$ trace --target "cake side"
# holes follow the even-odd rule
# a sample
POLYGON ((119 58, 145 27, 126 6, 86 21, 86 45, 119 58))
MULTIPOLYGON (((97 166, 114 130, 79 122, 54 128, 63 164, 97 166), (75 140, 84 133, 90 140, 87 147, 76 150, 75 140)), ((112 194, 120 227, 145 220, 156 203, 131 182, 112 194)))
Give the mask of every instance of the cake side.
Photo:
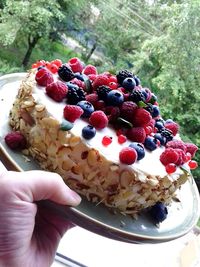
POLYGON ((147 173, 138 167, 129 166, 125 166, 119 162, 113 161, 109 159, 98 149, 89 145, 80 135, 76 135, 72 129, 68 129, 61 127, 61 122, 52 113, 48 106, 36 96, 35 91, 36 84, 35 79, 35 71, 31 71, 21 85, 10 114, 10 125, 15 131, 19 131, 27 138, 28 146, 24 153, 30 155, 40 163, 41 168, 47 170, 59 173, 70 187, 81 194, 86 196, 88 200, 95 202, 101 202, 110 207, 114 207, 125 213, 134 214, 159 202, 170 203, 176 190, 189 178, 189 173, 180 170, 175 174, 171 175, 166 173, 163 175, 147 173))

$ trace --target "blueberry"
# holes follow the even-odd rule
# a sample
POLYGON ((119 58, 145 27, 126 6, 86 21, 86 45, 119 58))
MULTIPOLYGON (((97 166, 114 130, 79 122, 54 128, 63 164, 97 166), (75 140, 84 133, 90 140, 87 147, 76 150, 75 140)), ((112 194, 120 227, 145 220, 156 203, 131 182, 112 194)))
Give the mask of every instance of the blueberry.
POLYGON ((85 126, 82 130, 82 136, 86 139, 88 140, 93 138, 96 134, 96 130, 93 126, 89 125, 85 126))
POLYGON ((141 92, 144 98, 144 101, 146 101, 148 97, 148 94, 145 89, 142 89, 141 92))
POLYGON ((159 130, 163 129, 164 127, 163 123, 160 121, 156 121, 155 123, 155 127, 159 130))
POLYGON ((74 78, 77 78, 79 80, 84 81, 84 79, 83 75, 79 73, 75 73, 74 76, 74 78))
POLYGON ((147 137, 146 138, 144 144, 145 148, 151 151, 155 150, 157 147, 157 140, 153 137, 149 136, 147 137))
POLYGON ((74 84, 70 82, 67 82, 66 84, 69 89, 73 88, 78 89, 79 88, 78 85, 74 84))
POLYGON ((136 82, 134 78, 129 77, 125 79, 124 80, 122 84, 122 85, 126 90, 131 91, 135 88, 136 84, 136 82))
POLYGON ((106 101, 108 105, 114 106, 118 106, 122 104, 124 102, 124 98, 123 93, 122 93, 118 90, 112 90, 107 94, 107 98, 106 100, 108 101, 106 101))
POLYGON ((163 203, 159 202, 158 202, 153 206, 152 206, 149 212, 151 216, 155 221, 157 223, 164 221, 167 217, 168 212, 167 208, 163 203))
POLYGON ((140 83, 140 80, 138 76, 134 76, 134 81, 135 79, 136 86, 140 85, 141 81, 140 83))
POLYGON ((166 123, 170 123, 175 122, 171 119, 167 119, 165 122, 166 123))
POLYGON ((89 118, 92 113, 94 112, 94 108, 92 104, 89 102, 85 100, 81 100, 83 101, 79 101, 77 104, 77 106, 81 107, 82 108, 84 112, 81 116, 83 118, 89 118))
POLYGON ((145 151, 143 145, 140 143, 134 142, 130 144, 129 147, 131 147, 135 149, 137 153, 137 160, 142 160, 140 159, 144 158, 145 154, 145 151))
POLYGON ((154 138, 159 140, 161 145, 165 145, 166 143, 166 138, 165 137, 160 134, 162 133, 156 133, 154 136, 154 138))
POLYGON ((154 119, 156 117, 159 116, 160 112, 158 106, 154 105, 152 107, 152 113, 151 114, 154 119))

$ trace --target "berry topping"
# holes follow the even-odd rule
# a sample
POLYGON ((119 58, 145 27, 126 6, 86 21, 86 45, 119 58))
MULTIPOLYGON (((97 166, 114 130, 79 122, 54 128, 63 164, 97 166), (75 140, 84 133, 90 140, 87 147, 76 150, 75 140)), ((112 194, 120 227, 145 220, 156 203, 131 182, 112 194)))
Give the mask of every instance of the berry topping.
POLYGON ((177 167, 178 166, 183 165, 186 161, 187 163, 187 157, 185 152, 181 149, 176 149, 174 150, 178 153, 179 157, 177 161, 176 162, 177 167))
POLYGON ((124 100, 124 98, 123 93, 122 93, 118 90, 112 90, 108 93, 106 101, 108 105, 114 106, 118 106, 122 104, 124 100))
POLYGON ((131 122, 133 121, 133 117, 135 112, 137 108, 137 104, 131 101, 125 101, 122 105, 120 109, 120 114, 122 118, 131 122))
POLYGON ((69 81, 73 79, 74 78, 74 74, 69 65, 65 64, 63 64, 63 65, 59 67, 58 72, 59 77, 64 81, 68 82, 69 81))
POLYGON ((134 77, 133 73, 127 70, 122 70, 118 72, 116 76, 117 78, 118 83, 121 85, 122 85, 123 81, 127 78, 129 77, 132 78, 134 77))
POLYGON ((134 76, 135 81, 136 85, 136 86, 140 85, 141 81, 140 83, 140 80, 138 76, 134 76))
POLYGON ((135 102, 136 103, 141 102, 139 101, 145 102, 145 98, 142 92, 138 90, 134 89, 136 90, 133 90, 131 94, 129 96, 129 100, 135 102))
POLYGON ((66 96, 68 91, 68 88, 66 84, 60 81, 55 81, 57 82, 52 82, 51 84, 47 85, 46 90, 47 95, 51 98, 57 102, 61 102, 66 96))
POLYGON ((160 111, 158 107, 159 106, 153 105, 152 108, 151 114, 153 118, 155 118, 159 116, 160 115, 160 111))
POLYGON ((187 150, 185 143, 183 141, 179 140, 171 140, 173 141, 169 141, 166 145, 166 147, 170 147, 176 149, 176 148, 181 149, 185 152, 186 152, 186 148, 187 150))
POLYGON ((66 105, 63 112, 64 118, 70 122, 74 123, 73 122, 77 119, 80 118, 84 111, 83 111, 81 107, 74 105, 66 105))
POLYGON ((95 66, 91 65, 87 65, 84 69, 82 73, 86 75, 88 75, 92 74, 97 75, 97 70, 95 66))
POLYGON ((144 128, 142 127, 134 127, 132 128, 127 130, 126 136, 128 137, 131 141, 140 143, 144 143, 146 137, 146 133, 144 128))
POLYGON ((119 135, 118 136, 118 143, 121 144, 125 143, 127 141, 127 137, 125 135, 121 134, 119 135))
POLYGON ((194 157, 196 152, 197 152, 198 148, 195 144, 189 143, 185 143, 186 148, 186 152, 189 152, 190 153, 192 158, 194 157))
POLYGON ((165 128, 164 128, 160 130, 159 131, 163 137, 165 137, 167 142, 172 140, 173 139, 173 135, 171 131, 165 128))
POLYGON ((196 169, 198 167, 198 163, 194 160, 190 160, 192 161, 189 161, 188 165, 192 171, 193 170, 196 169))
POLYGON ((141 127, 147 126, 150 122, 152 118, 152 117, 149 112, 142 108, 139 108, 135 110, 134 117, 132 121, 133 123, 133 125, 138 126, 143 126, 141 127))
POLYGON ((144 146, 140 143, 134 142, 130 144, 129 147, 131 147, 135 149, 137 153, 137 160, 142 160, 140 159, 144 158, 145 154, 144 146))
POLYGON ((104 112, 99 110, 100 111, 94 111, 91 115, 89 119, 90 124, 96 128, 97 129, 102 129, 106 127, 107 127, 108 123, 108 119, 104 112))
POLYGON ((151 136, 147 136, 144 142, 144 144, 145 148, 151 151, 155 150, 157 148, 158 144, 158 140, 151 136))
POLYGON ((108 85, 109 83, 109 79, 106 75, 102 74, 98 75, 97 76, 93 82, 92 85, 93 89, 96 90, 99 86, 104 85, 108 85))
POLYGON ((131 77, 129 77, 125 79, 124 80, 122 84, 122 85, 127 91, 131 91, 135 88, 136 84, 135 79, 131 77))
POLYGON ((149 212, 151 216, 156 223, 159 223, 163 221, 167 218, 168 211, 166 206, 163 203, 159 202, 157 203, 153 206, 151 208, 149 212))
POLYGON ((45 68, 40 68, 37 72, 35 78, 36 81, 38 85, 42 86, 46 86, 54 81, 52 73, 51 73, 45 68))
POLYGON ((111 90, 108 86, 101 85, 103 86, 99 86, 96 90, 98 96, 100 100, 106 101, 107 100, 107 96, 108 94, 111 90))
POLYGON ((93 138, 96 134, 96 130, 93 126, 89 125, 85 126, 82 130, 82 136, 86 139, 88 140, 93 138))
POLYGON ((177 168, 177 167, 174 163, 170 163, 166 165, 165 168, 166 172, 169 174, 171 174, 175 172, 177 168))
POLYGON ((178 133, 179 129, 179 125, 175 122, 166 122, 164 125, 166 129, 170 130, 174 136, 178 133))
POLYGON ((92 94, 87 94, 85 97, 85 99, 89 102, 94 106, 98 100, 98 95, 95 93, 90 93, 92 94))
POLYGON ((112 142, 112 137, 106 136, 105 135, 102 139, 102 144, 105 146, 107 146, 111 144, 112 142))
POLYGON ((179 156, 178 152, 176 152, 176 150, 172 148, 166 148, 164 152, 160 155, 160 160, 163 165, 166 166, 170 163, 172 163, 176 164, 177 160, 178 162, 179 156))
POLYGON ((79 102, 78 101, 77 106, 81 107, 84 112, 82 112, 84 113, 80 116, 84 118, 89 118, 92 113, 93 111, 94 113, 94 108, 92 104, 89 102, 85 100, 83 100, 79 102))
POLYGON ((19 150, 26 148, 27 143, 25 138, 24 135, 17 131, 16 132, 12 132, 7 134, 5 137, 5 141, 8 147, 12 149, 12 150, 16 150, 21 149, 19 150))
POLYGON ((119 158, 121 163, 129 165, 133 164, 137 159, 137 153, 135 149, 131 147, 126 147, 122 149, 119 154, 119 158))
POLYGON ((84 68, 83 64, 80 60, 79 58, 75 57, 73 58, 72 58, 68 61, 69 67, 70 65, 71 69, 74 73, 78 72, 82 72, 83 68, 84 68))
POLYGON ((156 133, 154 136, 155 139, 159 140, 160 143, 163 147, 166 143, 166 138, 159 133, 156 133))
POLYGON ((85 100, 85 94, 83 90, 81 88, 77 87, 70 87, 68 86, 67 102, 70 104, 74 105, 78 103, 80 101, 85 100))

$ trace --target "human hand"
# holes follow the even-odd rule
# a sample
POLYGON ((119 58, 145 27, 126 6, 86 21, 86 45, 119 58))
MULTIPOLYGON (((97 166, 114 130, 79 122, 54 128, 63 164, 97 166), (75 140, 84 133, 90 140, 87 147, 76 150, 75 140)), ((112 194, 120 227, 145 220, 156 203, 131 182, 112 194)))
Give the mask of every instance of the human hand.
POLYGON ((52 264, 58 244, 63 235, 72 224, 51 209, 48 209, 38 205, 37 201, 48 199, 58 204, 64 205, 75 206, 79 204, 81 199, 75 192, 69 189, 64 183, 62 179, 58 174, 41 171, 29 171, 25 172, 6 172, 0 175, 0 267, 48 267, 52 264))

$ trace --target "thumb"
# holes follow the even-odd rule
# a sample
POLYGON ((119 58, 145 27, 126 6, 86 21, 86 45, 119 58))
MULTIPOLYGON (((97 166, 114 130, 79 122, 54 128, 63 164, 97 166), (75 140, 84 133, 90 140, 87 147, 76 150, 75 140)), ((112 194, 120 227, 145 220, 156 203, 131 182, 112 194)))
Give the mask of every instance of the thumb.
POLYGON ((64 182, 60 175, 51 172, 41 171, 11 172, 4 173, 1 178, 1 189, 4 183, 4 186, 9 185, 8 187, 9 191, 13 193, 16 198, 27 202, 33 202, 43 200, 50 200, 62 205, 66 205, 75 206, 79 204, 81 200, 80 196, 74 191, 69 188, 64 182))

